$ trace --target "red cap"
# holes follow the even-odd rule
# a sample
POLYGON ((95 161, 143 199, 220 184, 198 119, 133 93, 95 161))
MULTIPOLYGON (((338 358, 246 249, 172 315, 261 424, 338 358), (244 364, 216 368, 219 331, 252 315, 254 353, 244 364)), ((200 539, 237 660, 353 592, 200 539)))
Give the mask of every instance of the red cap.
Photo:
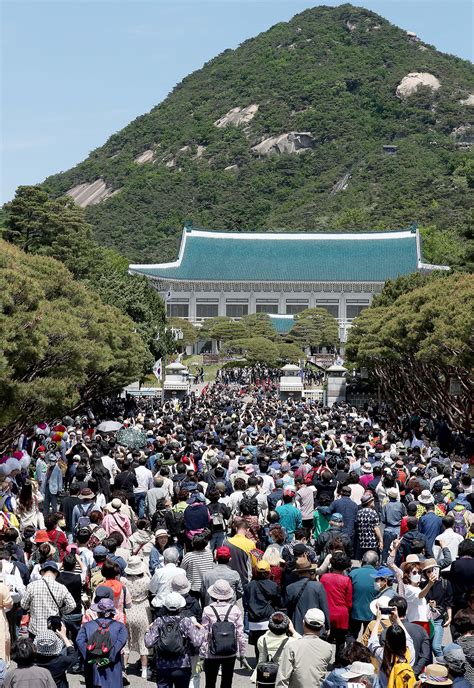
POLYGON ((40 452, 45 452, 46 450, 44 446, 42 445, 39 446, 37 451, 40 452))
POLYGON ((216 558, 225 558, 230 559, 231 557, 231 551, 229 547, 225 546, 221 546, 216 549, 216 558))
POLYGON ((289 496, 294 497, 296 494, 295 490, 291 487, 288 487, 283 490, 283 496, 289 496))

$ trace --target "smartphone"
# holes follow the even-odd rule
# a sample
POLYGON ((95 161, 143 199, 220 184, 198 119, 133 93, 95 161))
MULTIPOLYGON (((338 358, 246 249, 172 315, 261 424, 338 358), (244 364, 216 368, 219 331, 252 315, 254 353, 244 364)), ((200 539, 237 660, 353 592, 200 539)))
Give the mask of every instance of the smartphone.
POLYGON ((392 613, 393 608, 389 607, 381 607, 379 608, 382 615, 388 615, 392 613))

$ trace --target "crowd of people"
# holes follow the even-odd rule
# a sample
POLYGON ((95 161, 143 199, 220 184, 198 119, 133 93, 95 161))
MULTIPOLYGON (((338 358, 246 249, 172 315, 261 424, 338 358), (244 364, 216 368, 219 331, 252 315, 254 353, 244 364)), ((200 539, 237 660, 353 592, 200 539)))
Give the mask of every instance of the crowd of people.
POLYGON ((298 688, 452 686, 466 688, 474 685, 474 494, 469 462, 472 457, 471 440, 450 429, 447 420, 408 410, 405 416, 390 415, 388 407, 357 409, 341 403, 329 409, 305 400, 280 401, 270 370, 246 370, 221 376, 199 396, 192 395, 142 411, 133 403, 117 409, 115 415, 67 417, 50 424, 39 422, 30 436, 24 435, 0 463, 0 685, 68 688, 68 674, 83 673, 87 688, 122 688, 135 675, 154 680, 159 688, 199 688, 204 673, 205 688, 231 687, 236 670, 259 688, 298 688), (118 439, 117 428, 128 429, 128 441, 118 439))

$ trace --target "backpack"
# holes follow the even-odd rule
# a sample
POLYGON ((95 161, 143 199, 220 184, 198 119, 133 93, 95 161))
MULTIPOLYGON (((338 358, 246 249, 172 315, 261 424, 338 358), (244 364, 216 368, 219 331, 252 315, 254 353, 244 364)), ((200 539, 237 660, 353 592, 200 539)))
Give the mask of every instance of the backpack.
POLYGON ((258 686, 262 685, 275 686, 279 666, 278 661, 283 650, 289 639, 288 637, 283 641, 274 656, 270 658, 265 638, 263 638, 263 647, 268 659, 266 662, 259 662, 256 667, 256 681, 258 686))
POLYGON ((467 510, 464 506, 460 511, 457 505, 451 512, 453 516, 454 520, 453 531, 463 537, 465 537, 467 533, 467 528, 465 520, 465 514, 467 510))
POLYGON ((239 509, 242 516, 258 516, 259 511, 258 502, 256 494, 252 494, 244 493, 239 505, 239 509))
POLYGON ((210 607, 214 613, 217 620, 212 624, 211 631, 211 635, 209 645, 210 654, 216 656, 234 656, 237 652, 237 644, 236 629, 234 623, 228 620, 231 611, 234 605, 230 605, 222 621, 215 607, 211 605, 210 607))
POLYGON ((80 530, 81 528, 85 528, 89 527, 91 523, 89 515, 91 513, 94 503, 90 503, 84 511, 84 505, 78 505, 81 514, 78 519, 76 526, 76 532, 80 530))
POLYGON ((214 511, 211 515, 211 530, 214 532, 219 531, 224 531, 225 527, 225 520, 223 515, 221 511, 214 511))
POLYGON ((175 655, 185 655, 185 641, 182 633, 180 629, 180 617, 162 617, 162 624, 159 630, 156 642, 154 646, 160 655, 164 655, 168 657, 175 655))
POLYGON ((388 681, 387 688, 414 688, 416 684, 416 680, 415 675, 411 666, 408 662, 404 661, 405 662, 396 662, 391 671, 388 681))
POLYGON ((104 576, 103 576, 101 567, 93 567, 90 572, 89 584, 90 588, 92 594, 94 594, 97 587, 102 584, 105 580, 104 576))
POLYGON ((110 662, 110 655, 113 643, 110 632, 110 628, 111 620, 107 623, 102 623, 96 622, 96 628, 87 642, 86 649, 87 651, 86 660, 88 664, 95 664, 99 666, 107 666, 110 662))

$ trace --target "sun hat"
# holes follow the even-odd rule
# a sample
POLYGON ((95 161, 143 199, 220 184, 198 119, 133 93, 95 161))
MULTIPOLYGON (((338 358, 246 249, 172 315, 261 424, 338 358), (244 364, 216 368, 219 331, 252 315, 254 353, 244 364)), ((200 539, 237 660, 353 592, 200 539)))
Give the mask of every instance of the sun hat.
POLYGON ((425 489, 420 494, 418 498, 418 501, 422 504, 431 504, 434 502, 434 498, 430 491, 431 490, 425 489))
POLYGON ((60 654, 64 646, 63 642, 53 630, 45 630, 39 632, 36 636, 34 642, 38 654, 45 656, 56 656, 60 654))
POLYGON ((138 556, 134 555, 129 558, 126 568, 124 570, 125 573, 129 575, 140 575, 146 572, 146 566, 142 559, 138 556))
POLYGON ((316 564, 311 562, 304 556, 298 558, 295 563, 294 573, 298 575, 298 574, 312 571, 316 570, 316 564))
POLYGON ((366 675, 375 676, 375 671, 374 666, 369 661, 368 663, 359 661, 356 661, 351 664, 343 671, 341 673, 342 678, 347 680, 353 678, 366 675))
MULTIPOLYGON (((391 597, 384 595, 383 596, 376 598, 370 602, 369 606, 371 611, 374 616, 377 616, 377 612, 379 608, 386 607, 390 607, 391 597)), ((382 619, 388 619, 390 615, 382 615, 382 619)))
POLYGON ((449 669, 457 674, 462 674, 465 672, 466 662, 466 658, 463 651, 460 647, 448 646, 444 651, 442 658, 436 658, 439 663, 447 665, 449 669))
POLYGON ((394 499, 398 499, 399 495, 398 489, 395 487, 391 487, 387 489, 387 496, 390 498, 394 499))
POLYGON ((171 587, 172 591, 184 595, 188 593, 191 588, 191 584, 185 573, 180 573, 172 578, 171 583, 171 587))
POLYGON ((122 502, 121 499, 117 498, 113 498, 115 499, 112 499, 111 504, 112 508, 116 510, 120 510, 122 506, 122 502))
POLYGON ((218 579, 209 588, 207 592, 210 597, 219 601, 223 601, 231 599, 233 597, 234 593, 228 581, 222 579, 218 579))
POLYGON ((361 501, 361 505, 364 505, 369 504, 369 503, 374 501, 374 496, 370 493, 366 493, 362 496, 361 501))
POLYGON ((437 562, 434 558, 430 558, 425 560, 422 562, 421 568, 423 571, 427 569, 434 568, 440 568, 439 564, 437 562))
POLYGON ((111 614, 115 614, 116 612, 113 600, 103 597, 98 602, 91 605, 90 609, 98 613, 111 614))
POLYGON ((313 627, 318 628, 322 627, 325 623, 325 615, 323 611, 317 608, 311 608, 306 611, 304 618, 304 622, 309 626, 313 627))
POLYGON ((394 462, 394 460, 393 459, 389 457, 385 457, 384 460, 384 464, 388 467, 393 466, 394 462))
POLYGON ((155 531, 155 537, 163 536, 167 535, 166 536, 170 535, 166 529, 160 528, 155 531))
POLYGON ((79 496, 78 494, 79 499, 90 499, 94 497, 94 492, 88 487, 86 487, 80 490, 79 496))
POLYGON ((186 603, 185 599, 182 595, 177 592, 171 592, 166 595, 163 601, 163 605, 167 610, 172 611, 177 611, 185 607, 186 603))
POLYGON ((372 473, 373 468, 371 464, 369 462, 366 462, 362 465, 361 470, 362 472, 368 474, 372 473))
POLYGON ((49 537, 46 530, 39 530, 35 533, 34 540, 36 544, 38 544, 42 543, 49 542, 49 537))
POLYGON ((405 562, 402 563, 400 567, 405 572, 405 568, 409 565, 415 563, 421 564, 419 557, 417 554, 409 554, 406 558, 405 562))
POLYGON ((444 666, 440 664, 430 664, 425 667, 425 671, 419 676, 424 686, 426 684, 435 686, 452 685, 453 681, 448 677, 448 669, 444 666))
POLYGON ((49 570, 54 572, 59 573, 59 569, 58 565, 55 561, 49 560, 42 564, 40 568, 40 572, 47 571, 49 570))

